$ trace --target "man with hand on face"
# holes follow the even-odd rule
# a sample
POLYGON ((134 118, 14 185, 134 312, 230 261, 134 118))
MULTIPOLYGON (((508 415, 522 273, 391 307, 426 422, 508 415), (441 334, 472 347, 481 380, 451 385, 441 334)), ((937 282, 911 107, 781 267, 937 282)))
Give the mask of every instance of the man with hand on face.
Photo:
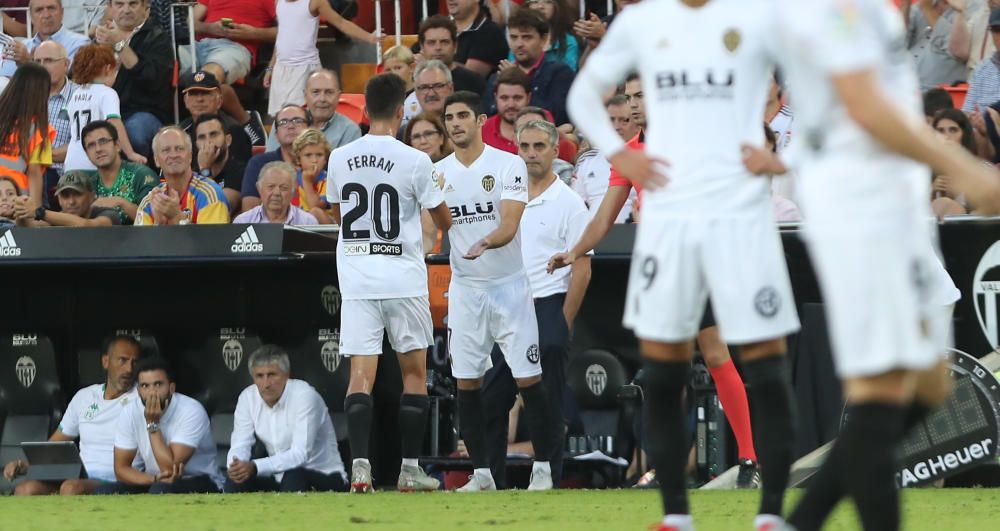
POLYGON ((248 364, 254 383, 240 393, 234 416, 234 425, 228 457, 228 478, 225 484, 224 492, 278 491, 282 492, 327 491, 347 491, 347 476, 338 450, 337 439, 329 412, 323 399, 311 385, 304 381, 289 378, 290 365, 288 354, 275 345, 264 345, 251 355, 248 364), (251 450, 255 440, 263 443, 269 457, 251 460, 251 450))
POLYGON ((184 95, 183 100, 185 107, 191 115, 179 124, 191 137, 193 142, 197 145, 196 133, 194 129, 194 123, 203 115, 218 115, 221 119, 224 130, 231 138, 231 144, 229 150, 231 156, 244 162, 248 161, 252 155, 252 143, 242 125, 222 110, 222 98, 219 82, 211 72, 200 71, 184 75, 181 80, 184 95))
POLYGON ((190 136, 177 126, 166 126, 153 139, 154 157, 163 175, 163 182, 149 193, 141 202, 135 225, 209 224, 230 222, 229 204, 221 187, 215 181, 191 173, 192 151, 190 136))
MULTIPOLYGON (((140 356, 140 345, 132 336, 116 336, 107 341, 101 359, 102 366, 107 373, 106 383, 90 385, 78 391, 70 402, 57 429, 50 437, 49 441, 70 441, 79 438, 80 456, 87 474, 87 479, 68 479, 62 482, 27 480, 17 485, 14 495, 45 495, 57 493, 65 495, 92 494, 101 483, 115 480, 113 459, 114 455, 114 433, 121 411, 138 400, 133 378, 133 366, 140 356)), ((6 464, 3 476, 9 481, 28 472, 29 464, 21 459, 6 464)))
POLYGON ((224 118, 217 114, 203 114, 196 119, 193 125, 197 149, 197 168, 200 176, 214 181, 221 186, 228 202, 231 206, 239 204, 242 184, 246 164, 238 158, 234 157, 231 151, 233 136, 225 127, 224 118))
POLYGON ((159 358, 144 358, 135 365, 136 383, 140 399, 123 410, 118 420, 114 443, 114 470, 117 482, 103 484, 95 490, 97 494, 172 493, 203 493, 218 492, 223 480, 216 464, 216 448, 210 427, 209 418, 203 406, 194 399, 176 392, 176 386, 165 361, 159 358), (145 472, 137 469, 132 464, 138 454, 145 465, 145 472))

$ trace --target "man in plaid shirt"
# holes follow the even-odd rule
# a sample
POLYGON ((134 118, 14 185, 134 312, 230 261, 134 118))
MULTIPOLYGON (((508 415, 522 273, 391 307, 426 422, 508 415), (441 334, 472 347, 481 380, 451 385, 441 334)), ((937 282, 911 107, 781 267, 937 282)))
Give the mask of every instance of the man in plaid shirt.
POLYGON ((71 127, 70 120, 65 108, 71 96, 77 85, 67 78, 67 73, 71 64, 65 48, 53 40, 46 40, 33 50, 32 57, 35 62, 40 64, 49 72, 51 79, 51 87, 48 103, 49 123, 56 130, 56 135, 53 145, 53 164, 47 170, 45 176, 46 190, 51 190, 63 174, 63 165, 71 135, 71 127))

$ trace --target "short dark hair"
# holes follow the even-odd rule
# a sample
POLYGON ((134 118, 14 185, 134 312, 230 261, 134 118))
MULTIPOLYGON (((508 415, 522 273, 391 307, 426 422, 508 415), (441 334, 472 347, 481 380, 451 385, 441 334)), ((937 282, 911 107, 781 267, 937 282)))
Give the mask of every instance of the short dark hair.
POLYGON ((519 119, 524 116, 530 114, 537 114, 542 116, 545 121, 552 122, 552 119, 550 118, 550 114, 546 109, 536 106, 526 106, 519 111, 515 119, 519 119))
POLYGON ((445 112, 450 105, 457 104, 466 104, 477 116, 482 114, 482 99, 479 94, 471 91, 457 91, 447 97, 443 108, 445 112))
POLYGON ((954 102, 950 94, 944 88, 936 87, 926 91, 923 96, 923 108, 925 116, 931 117, 937 114, 937 112, 943 109, 954 108, 954 102))
POLYGON ((530 94, 532 90, 531 84, 531 80, 525 72, 520 68, 507 68, 499 73, 495 79, 494 88, 494 95, 500 85, 515 85, 520 86, 524 89, 526 94, 530 94))
POLYGON ((517 9, 510 17, 507 22, 508 29, 533 29, 537 31, 540 36, 546 36, 549 32, 549 24, 537 10, 531 9, 517 9))
POLYGON ((431 29, 445 29, 449 31, 452 41, 457 43, 457 28, 455 22, 449 17, 441 14, 437 14, 427 18, 420 24, 418 32, 418 41, 422 46, 425 41, 425 33, 431 29))
POLYGON ((194 121, 192 127, 192 132, 196 133, 198 127, 202 124, 211 121, 218 121, 225 134, 229 134, 224 119, 221 114, 213 113, 207 113, 199 116, 194 121))
POLYGON ((142 350, 140 342, 132 335, 118 333, 107 337, 103 340, 101 352, 102 356, 109 354, 111 347, 117 343, 122 342, 129 344, 137 350, 141 357, 142 350))
POLYGON ((403 106, 406 96, 406 85, 403 79, 392 73, 383 73, 369 79, 365 87, 365 102, 366 110, 370 118, 374 120, 388 120, 394 118, 398 109, 403 106))
POLYGON ((169 382, 174 382, 173 375, 168 362, 163 358, 159 356, 152 356, 150 357, 142 358, 135 364, 134 371, 134 377, 137 382, 140 374, 144 372, 163 371, 166 375, 169 382))
POLYGON ((99 129, 105 129, 108 133, 113 141, 117 142, 119 138, 117 130, 113 124, 105 120, 96 120, 90 122, 81 130, 80 139, 82 143, 84 138, 92 132, 99 129))
POLYGON ((772 144, 772 152, 777 152, 777 136, 774 130, 770 126, 767 122, 763 122, 763 128, 766 142, 772 144))
POLYGON ((630 73, 629 73, 625 80, 625 83, 627 83, 640 80, 640 76, 638 72, 634 71, 630 73))
POLYGON ((606 107, 615 106, 623 106, 628 105, 628 101, 626 97, 622 94, 616 94, 606 102, 606 107))

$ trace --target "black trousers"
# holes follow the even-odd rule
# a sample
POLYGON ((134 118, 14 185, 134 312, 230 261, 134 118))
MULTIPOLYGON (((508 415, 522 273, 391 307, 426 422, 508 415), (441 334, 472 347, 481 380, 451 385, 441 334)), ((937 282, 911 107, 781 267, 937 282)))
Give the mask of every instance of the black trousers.
POLYGON ((220 491, 210 476, 200 475, 180 479, 171 483, 157 483, 147 486, 132 485, 121 482, 104 483, 96 489, 95 494, 101 495, 116 494, 140 494, 144 493, 155 494, 182 494, 205 493, 216 493, 220 491))
MULTIPOLYGON (((553 422, 551 436, 553 440, 551 456, 547 456, 552 470, 553 485, 558 486, 561 480, 566 427, 564 412, 564 398, 566 390, 566 368, 568 357, 570 334, 563 312, 565 294, 561 293, 535 300, 534 304, 539 331, 539 345, 541 353, 541 365, 553 422)), ((491 471, 499 489, 506 488, 506 452, 508 433, 508 415, 515 402, 518 390, 515 380, 498 347, 494 347, 491 357, 494 365, 484 376, 483 399, 486 416, 486 428, 487 446, 491 471)), ((535 456, 540 461, 546 456, 535 456)))
POLYGON ((311 491, 327 492, 331 491, 338 492, 344 492, 348 490, 347 480, 340 473, 324 474, 320 472, 302 468, 285 471, 280 482, 274 477, 265 477, 255 476, 240 484, 235 483, 227 478, 223 491, 227 493, 241 493, 273 491, 284 492, 302 492, 311 491))

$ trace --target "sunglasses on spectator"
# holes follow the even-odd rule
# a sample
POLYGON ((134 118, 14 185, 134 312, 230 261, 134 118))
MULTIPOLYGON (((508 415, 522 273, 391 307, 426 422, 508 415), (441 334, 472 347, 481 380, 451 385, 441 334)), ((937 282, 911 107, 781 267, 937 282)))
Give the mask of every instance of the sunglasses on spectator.
POLYGON ((416 88, 417 91, 423 91, 421 92, 432 91, 437 92, 443 89, 449 85, 449 83, 434 83, 436 84, 424 85, 417 85, 416 88))
POLYGON ((291 118, 277 120, 274 124, 278 127, 286 127, 294 125, 305 125, 308 123, 306 119, 299 117, 291 118))
POLYGON ((416 134, 411 134, 411 140, 414 141, 429 140, 436 136, 442 134, 435 130, 430 130, 424 133, 416 134))

